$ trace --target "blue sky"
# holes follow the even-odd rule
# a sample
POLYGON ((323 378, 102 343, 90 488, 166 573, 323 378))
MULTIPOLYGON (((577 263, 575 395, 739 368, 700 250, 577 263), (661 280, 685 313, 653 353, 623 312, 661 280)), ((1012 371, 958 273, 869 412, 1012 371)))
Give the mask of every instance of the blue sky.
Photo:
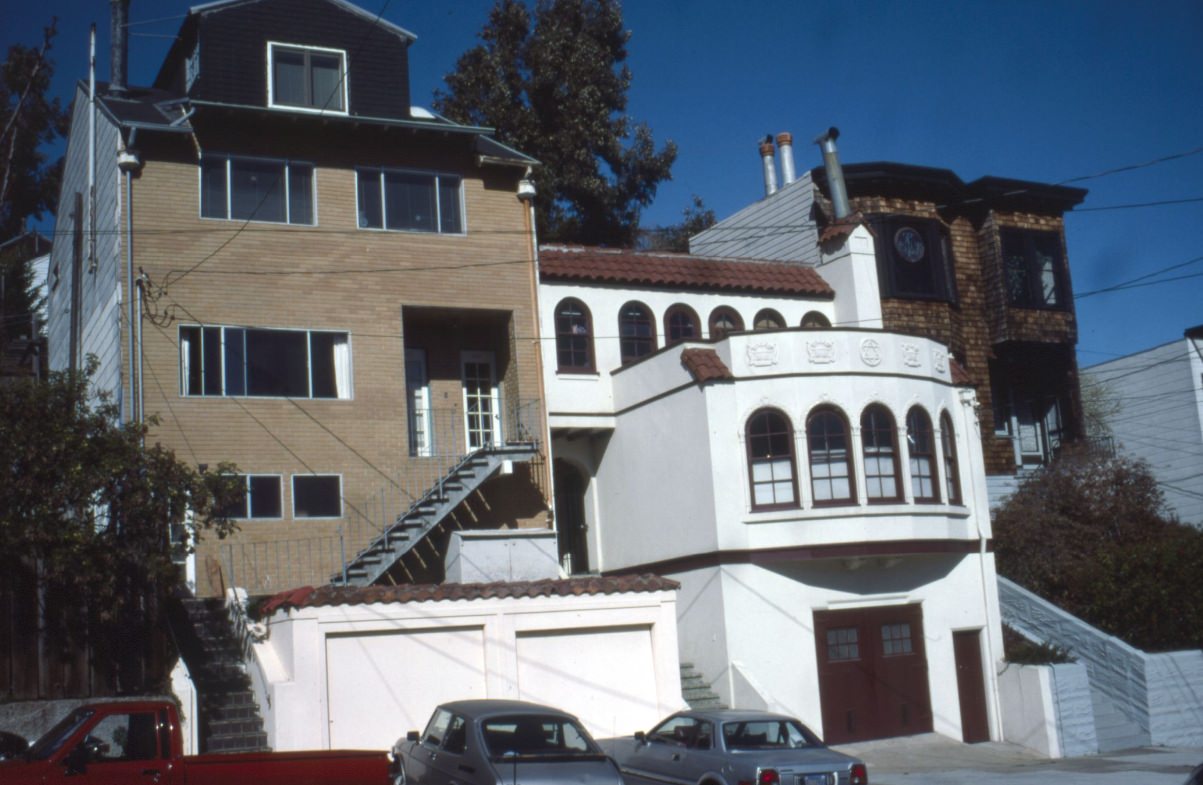
MULTIPOLYGON (((1080 326, 1079 361, 1084 366, 1181 338, 1184 328, 1203 323, 1203 201, 1203 2, 1164 0, 1149 4, 1105 0, 846 2, 831 0, 791 3, 762 0, 628 0, 624 4, 633 81, 628 112, 651 126, 658 140, 673 139, 680 149, 673 182, 663 185, 643 221, 646 226, 674 223, 695 193, 722 218, 764 195, 756 144, 766 133, 793 132, 799 170, 822 163, 810 140, 830 125, 841 128, 840 153, 845 163, 884 160, 948 168, 967 181, 985 175, 1055 183, 1185 153, 1185 157, 1074 183, 1091 191, 1083 205, 1066 219, 1068 248, 1080 326), (1082 297, 1089 293, 1176 266, 1184 266, 1141 281, 1180 280, 1082 297), (1110 210, 1096 208, 1190 199, 1184 203, 1110 210)), ((359 0, 365 8, 418 34, 410 54, 413 102, 426 105, 459 54, 473 45, 493 0, 359 0)), ((52 0, 36 4, 4 0, 2 43, 34 43, 51 14, 59 16, 55 91, 66 98, 75 79, 86 77, 88 23, 99 27, 98 78, 107 78, 108 0, 52 0)), ((140 85, 151 81, 189 4, 178 0, 133 0, 130 79, 140 85)))

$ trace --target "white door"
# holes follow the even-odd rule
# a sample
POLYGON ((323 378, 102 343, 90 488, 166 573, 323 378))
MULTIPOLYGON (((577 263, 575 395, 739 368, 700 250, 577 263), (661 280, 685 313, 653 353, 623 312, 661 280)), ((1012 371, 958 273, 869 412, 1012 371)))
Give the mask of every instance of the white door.
POLYGON ((493 352, 465 351, 461 355, 465 419, 465 431, 467 438, 467 449, 471 451, 500 443, 500 416, 499 393, 496 384, 493 352))
POLYGON ((430 396, 425 349, 407 349, 405 351, 405 368, 407 396, 409 435, 409 448, 411 456, 429 456, 433 454, 433 445, 432 414, 430 410, 430 396))

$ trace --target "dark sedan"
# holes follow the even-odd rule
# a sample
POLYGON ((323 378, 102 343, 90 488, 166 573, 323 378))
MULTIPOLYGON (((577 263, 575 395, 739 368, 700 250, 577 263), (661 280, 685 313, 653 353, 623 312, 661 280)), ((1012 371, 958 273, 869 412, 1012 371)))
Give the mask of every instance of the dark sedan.
POLYGON ((548 785, 570 783, 582 785, 622 785, 622 779, 613 761, 607 757, 573 716, 554 708, 526 702, 498 700, 469 700, 444 704, 436 709, 422 734, 414 730, 393 746, 393 776, 395 785, 514 785, 548 785))
POLYGON ((609 740, 602 743, 618 762, 627 783, 712 783, 716 785, 868 785, 867 767, 859 760, 827 748, 818 737, 799 721, 788 716, 748 710, 683 711, 671 716, 647 733, 639 732, 632 737, 609 740))

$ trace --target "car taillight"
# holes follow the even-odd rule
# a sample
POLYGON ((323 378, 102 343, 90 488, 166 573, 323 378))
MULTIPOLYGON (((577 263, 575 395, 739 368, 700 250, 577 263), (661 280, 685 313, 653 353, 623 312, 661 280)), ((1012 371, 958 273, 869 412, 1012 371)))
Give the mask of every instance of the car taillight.
POLYGON ((850 785, 868 785, 868 777, 866 764, 861 763, 852 764, 850 771, 850 785))
POLYGON ((758 772, 757 781, 757 785, 779 785, 780 781, 777 771, 772 769, 763 769, 758 772))

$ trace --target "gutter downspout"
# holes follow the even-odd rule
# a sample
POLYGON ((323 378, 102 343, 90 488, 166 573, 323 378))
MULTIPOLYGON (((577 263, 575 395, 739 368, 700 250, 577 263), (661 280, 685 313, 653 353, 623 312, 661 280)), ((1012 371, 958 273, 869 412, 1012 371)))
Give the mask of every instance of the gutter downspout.
POLYGON ((95 273, 97 267, 96 246, 96 135, 96 114, 95 63, 96 27, 94 22, 90 30, 89 65, 89 124, 88 147, 88 269, 89 273, 95 273))
POLYGON ((142 306, 140 291, 140 278, 135 280, 133 260, 132 175, 141 167, 141 161, 131 148, 136 138, 136 128, 130 132, 130 138, 117 153, 117 167, 124 176, 125 194, 124 202, 125 226, 124 244, 126 275, 128 287, 127 317, 129 325, 128 343, 130 392, 129 413, 131 421, 140 423, 142 419, 142 402, 141 322, 142 306))
MULTIPOLYGON (((970 476, 976 478, 972 484, 973 506, 978 543, 978 558, 984 617, 988 625, 990 620, 987 584, 988 577, 985 569, 986 539, 982 530, 982 518, 983 510, 978 492, 978 484, 976 480, 978 467, 974 465, 975 451, 967 450, 967 463, 970 470, 970 476)), ((973 429, 973 433, 980 433, 980 423, 977 416, 976 399, 976 392, 971 388, 960 391, 960 398, 966 417, 966 424, 973 429)), ((996 671, 990 687, 990 699, 993 709, 995 727, 991 730, 997 732, 1000 741, 1003 735, 1001 702, 996 671)), ((992 671, 998 666, 989 626, 984 629, 984 638, 989 665, 992 671)), ((983 514, 989 515, 988 502, 983 514)), ((965 429, 967 436, 970 430, 965 429)))

